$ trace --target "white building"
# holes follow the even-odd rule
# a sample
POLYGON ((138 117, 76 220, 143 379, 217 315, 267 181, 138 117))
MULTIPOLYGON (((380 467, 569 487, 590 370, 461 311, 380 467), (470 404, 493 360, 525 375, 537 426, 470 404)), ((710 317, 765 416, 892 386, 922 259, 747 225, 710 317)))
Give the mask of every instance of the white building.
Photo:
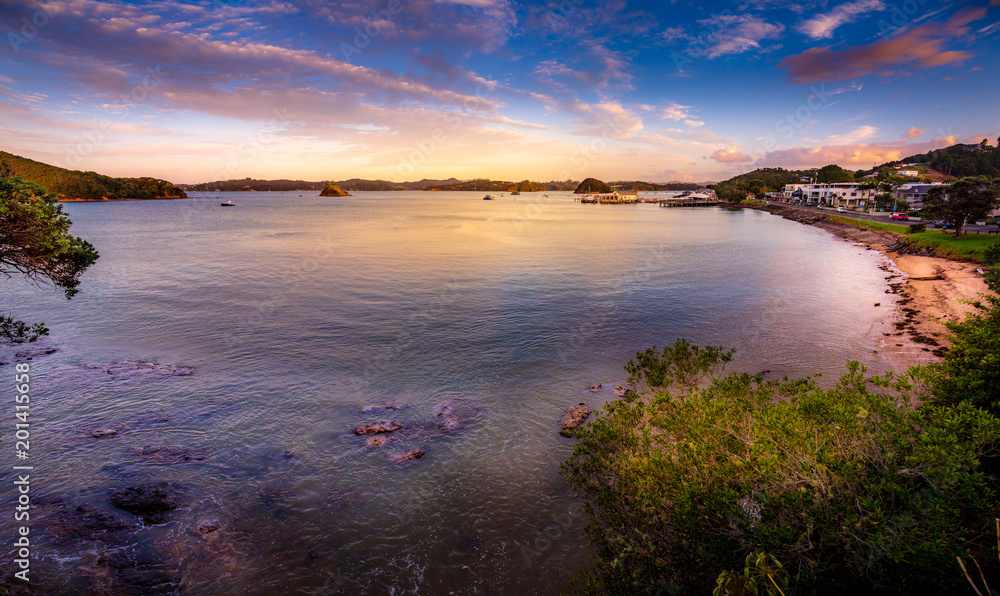
POLYGON ((836 207, 859 207, 874 195, 874 191, 870 190, 860 191, 858 183, 832 183, 828 184, 787 184, 782 194, 786 201, 799 203, 805 205, 826 205, 836 207))
POLYGON ((934 183, 907 183, 902 185, 895 190, 893 194, 896 200, 906 200, 911 209, 921 209, 928 193, 932 188, 948 185, 944 183, 936 182, 934 183))
POLYGON ((901 170, 896 173, 900 176, 909 177, 918 177, 921 173, 917 170, 901 170))

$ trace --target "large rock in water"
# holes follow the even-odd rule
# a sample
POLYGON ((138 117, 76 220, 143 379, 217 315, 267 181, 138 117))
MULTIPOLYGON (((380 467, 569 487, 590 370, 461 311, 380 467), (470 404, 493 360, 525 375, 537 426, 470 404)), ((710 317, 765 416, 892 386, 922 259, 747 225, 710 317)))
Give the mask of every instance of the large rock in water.
POLYGON ((330 183, 326 185, 324 189, 321 191, 320 196, 350 196, 350 194, 344 191, 339 185, 330 183))
POLYGON ((383 422, 381 422, 364 425, 357 427, 353 430, 354 434, 361 435, 370 435, 393 432, 403 427, 398 421, 383 422))
POLYGON ((591 410, 589 406, 581 402, 569 409, 562 419, 562 429, 560 434, 567 437, 573 436, 573 431, 583 424, 591 414, 591 410))
POLYGON ((182 499, 172 487, 166 483, 159 484, 145 485, 130 487, 115 490, 111 495, 110 502, 114 507, 127 511, 141 517, 145 521, 149 523, 165 523, 167 513, 183 505, 182 499))

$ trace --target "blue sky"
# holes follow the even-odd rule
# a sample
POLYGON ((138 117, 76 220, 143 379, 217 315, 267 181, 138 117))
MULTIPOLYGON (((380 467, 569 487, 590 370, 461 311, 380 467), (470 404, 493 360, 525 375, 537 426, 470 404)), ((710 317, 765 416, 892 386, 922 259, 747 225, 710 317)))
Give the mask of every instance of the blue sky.
POLYGON ((760 166, 813 167, 835 162, 855 170, 960 141, 995 143, 1000 133, 1000 0, 937 2, 930 0, 772 0, 639 2, 574 0, 520 4, 504 0, 385 0, 334 2, 315 0, 214 1, 172 0, 140 2, 0 0, 0 146, 6 150, 60 166, 118 175, 151 175, 182 183, 248 177, 319 180, 358 177, 401 181, 441 177, 551 180, 594 176, 607 179, 713 181, 760 166))

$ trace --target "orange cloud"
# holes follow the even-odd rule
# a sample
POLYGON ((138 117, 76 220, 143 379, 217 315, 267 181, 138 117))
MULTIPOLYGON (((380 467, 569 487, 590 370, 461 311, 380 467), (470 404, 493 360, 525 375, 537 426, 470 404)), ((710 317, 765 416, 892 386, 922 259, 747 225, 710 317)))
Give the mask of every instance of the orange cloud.
POLYGON ((903 134, 903 139, 914 139, 919 137, 923 135, 926 131, 925 129, 920 129, 914 126, 912 126, 908 131, 903 134))
POLYGON ((983 8, 962 10, 944 24, 930 23, 919 26, 895 38, 883 39, 868 45, 839 50, 827 48, 811 48, 798 55, 786 57, 778 66, 789 70, 788 75, 792 82, 803 83, 857 78, 876 73, 884 73, 893 67, 910 64, 923 68, 931 68, 949 64, 959 64, 975 56, 970 52, 946 50, 945 43, 968 32, 967 25, 986 16, 987 10, 983 8))
POLYGON ((713 160, 722 163, 733 164, 750 162, 754 158, 741 154, 738 146, 731 146, 717 151, 710 156, 713 160))
POLYGON ((906 159, 906 157, 953 145, 960 141, 954 136, 949 136, 916 143, 908 143, 904 141, 863 143, 806 147, 797 147, 773 151, 757 161, 755 165, 762 167, 772 166, 790 168, 807 168, 833 164, 837 164, 849 168, 866 169, 878 164, 906 159))

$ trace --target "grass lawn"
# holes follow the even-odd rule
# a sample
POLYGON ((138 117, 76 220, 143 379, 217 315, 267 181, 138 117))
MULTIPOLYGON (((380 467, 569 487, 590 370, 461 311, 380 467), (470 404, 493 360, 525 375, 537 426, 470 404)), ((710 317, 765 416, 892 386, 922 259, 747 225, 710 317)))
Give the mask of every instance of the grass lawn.
POLYGON ((971 234, 965 233, 962 238, 956 238, 952 232, 946 232, 931 230, 915 234, 907 234, 909 228, 904 225, 859 220, 838 216, 830 216, 828 220, 864 229, 869 229, 885 231, 905 235, 912 245, 932 249, 937 256, 960 261, 982 262, 982 254, 987 247, 1000 242, 1000 237, 984 234, 971 234))
POLYGON ((937 231, 929 231, 907 236, 913 246, 932 248, 936 254, 942 257, 957 260, 976 262, 982 262, 983 251, 990 246, 1000 242, 1000 237, 983 234, 965 234, 960 238, 956 239, 953 233, 944 233, 937 231))
POLYGON ((908 226, 904 225, 886 223, 855 219, 846 217, 831 215, 828 220, 838 223, 844 224, 863 229, 867 229, 884 231, 901 234, 906 234, 908 231, 908 226))

